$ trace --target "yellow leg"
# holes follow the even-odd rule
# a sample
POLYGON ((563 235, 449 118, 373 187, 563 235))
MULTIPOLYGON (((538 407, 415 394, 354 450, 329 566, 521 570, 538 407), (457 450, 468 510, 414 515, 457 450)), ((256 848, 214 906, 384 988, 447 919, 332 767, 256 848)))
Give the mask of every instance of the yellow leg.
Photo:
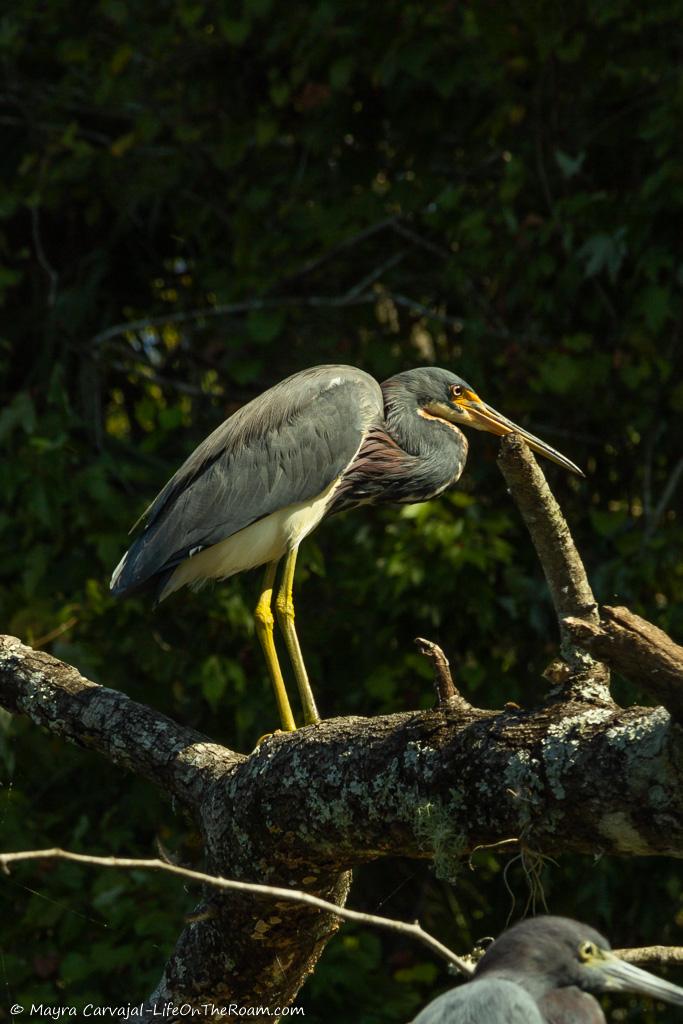
POLYGON ((271 608, 274 583, 278 562, 274 561, 268 564, 263 580, 261 594, 255 610, 256 631, 263 650, 278 706, 282 727, 286 731, 294 731, 296 727, 279 663, 274 640, 274 619, 271 608))
POLYGON ((304 711, 305 724, 310 724, 320 721, 315 701, 308 677, 294 623, 293 582, 298 549, 294 547, 287 554, 280 588, 276 600, 278 619, 294 671, 304 711))

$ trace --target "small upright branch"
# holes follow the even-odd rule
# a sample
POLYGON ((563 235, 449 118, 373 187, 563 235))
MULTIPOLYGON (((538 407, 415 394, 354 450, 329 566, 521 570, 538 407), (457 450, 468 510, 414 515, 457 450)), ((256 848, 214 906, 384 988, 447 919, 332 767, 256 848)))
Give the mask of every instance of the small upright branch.
POLYGON ((471 710, 472 706, 460 693, 455 685, 451 672, 449 663, 442 649, 436 643, 420 637, 416 637, 415 642, 420 653, 431 661, 434 669, 434 683, 437 696, 438 707, 450 706, 455 707, 460 707, 464 710, 471 710))
POLYGON ((574 678, 581 678, 576 695, 609 702, 609 673, 606 667, 598 663, 578 645, 564 622, 569 616, 597 626, 599 622, 598 608, 583 565, 564 517, 532 453, 519 435, 511 434, 502 439, 498 462, 511 494, 522 515, 543 568, 559 623, 562 655, 572 670, 574 678))
POLYGON ((683 722, 683 649, 659 628, 624 607, 603 606, 601 610, 601 621, 597 624, 569 616, 564 623, 578 644, 644 689, 666 708, 678 722, 683 722))

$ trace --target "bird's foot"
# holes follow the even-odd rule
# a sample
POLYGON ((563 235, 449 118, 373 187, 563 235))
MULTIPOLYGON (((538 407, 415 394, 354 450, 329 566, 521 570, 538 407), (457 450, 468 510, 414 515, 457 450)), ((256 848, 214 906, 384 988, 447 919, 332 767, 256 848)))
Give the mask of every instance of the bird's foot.
POLYGON ((252 753, 256 751, 263 743, 269 739, 274 736, 281 735, 288 730, 276 729, 271 732, 268 732, 262 735, 257 739, 254 747, 252 753))

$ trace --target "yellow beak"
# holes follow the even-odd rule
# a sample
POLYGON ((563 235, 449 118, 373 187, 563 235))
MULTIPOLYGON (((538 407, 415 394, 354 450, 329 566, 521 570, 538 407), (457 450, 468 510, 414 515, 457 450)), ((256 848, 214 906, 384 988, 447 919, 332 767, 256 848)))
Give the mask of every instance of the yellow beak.
POLYGON ((533 451, 547 458, 571 472, 583 477, 585 475, 580 468, 559 452, 534 435, 510 420, 481 400, 473 391, 468 390, 448 404, 439 402, 427 408, 430 412, 459 426, 467 426, 501 436, 513 433, 519 434, 533 451))

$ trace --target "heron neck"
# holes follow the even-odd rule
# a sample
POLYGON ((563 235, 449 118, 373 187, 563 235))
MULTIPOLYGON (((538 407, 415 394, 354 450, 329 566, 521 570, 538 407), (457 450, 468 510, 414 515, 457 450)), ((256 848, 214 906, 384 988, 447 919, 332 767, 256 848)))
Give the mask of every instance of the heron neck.
POLYGON ((474 981, 496 979, 512 982, 524 989, 537 1002, 553 990, 555 986, 553 979, 547 978, 542 974, 534 971, 521 971, 512 967, 508 968, 501 967, 497 969, 483 970, 477 970, 474 981))
POLYGON ((414 395, 383 386, 385 405, 385 424, 387 432, 403 451, 417 459, 433 473, 445 481, 443 486, 458 479, 462 472, 467 458, 468 444, 464 434, 455 426, 423 412, 419 407, 414 395))

